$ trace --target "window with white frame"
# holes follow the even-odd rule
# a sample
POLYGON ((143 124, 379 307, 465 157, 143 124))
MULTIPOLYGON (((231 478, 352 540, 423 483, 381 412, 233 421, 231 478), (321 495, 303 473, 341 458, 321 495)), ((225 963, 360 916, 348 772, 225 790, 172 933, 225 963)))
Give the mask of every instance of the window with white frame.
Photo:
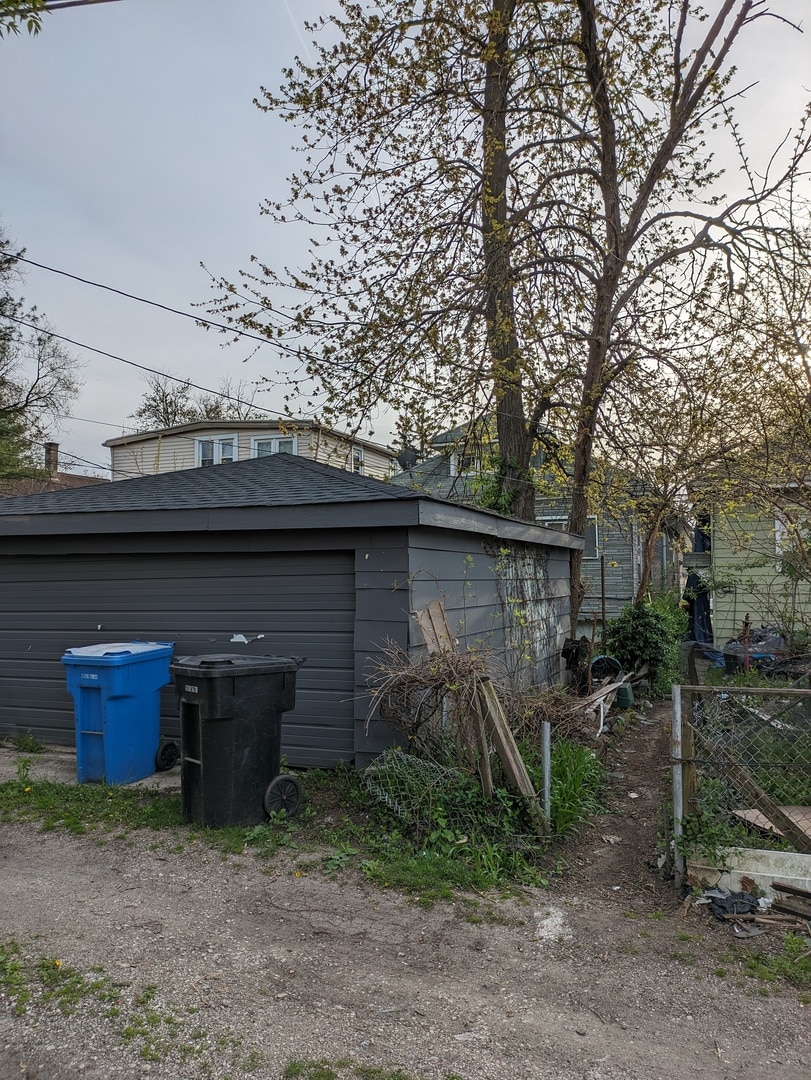
MULTIPOLYGON (((589 517, 584 535, 585 545, 583 559, 596 559, 600 556, 598 527, 596 517, 589 517)), ((568 524, 566 519, 541 517, 538 522, 545 527, 568 532, 568 524)))
POLYGON ((236 458, 236 435, 221 435, 203 437, 195 440, 195 459, 197 467, 233 462, 236 458))
POLYGON ((363 475, 365 471, 364 464, 364 455, 363 448, 358 446, 352 446, 352 471, 357 474, 363 475))
POLYGON ((470 453, 461 453, 456 451, 452 451, 449 457, 449 474, 451 477, 471 475, 475 467, 474 455, 470 453))
POLYGON ((279 453, 297 454, 297 438, 293 436, 257 436, 252 439, 252 453, 254 457, 271 455, 279 453))

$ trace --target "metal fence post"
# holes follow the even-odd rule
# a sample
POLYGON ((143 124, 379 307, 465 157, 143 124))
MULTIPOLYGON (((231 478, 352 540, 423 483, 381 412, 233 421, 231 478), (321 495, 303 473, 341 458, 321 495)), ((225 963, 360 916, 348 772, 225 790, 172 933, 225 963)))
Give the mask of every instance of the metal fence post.
POLYGON ((682 700, 680 685, 672 685, 673 715, 671 729, 671 745, 673 808, 674 877, 677 889, 681 891, 685 877, 685 862, 680 843, 683 834, 682 830, 684 811, 683 766, 682 700))
POLYGON ((541 721, 541 746, 543 786, 542 795, 543 812, 551 829, 551 721, 541 721))

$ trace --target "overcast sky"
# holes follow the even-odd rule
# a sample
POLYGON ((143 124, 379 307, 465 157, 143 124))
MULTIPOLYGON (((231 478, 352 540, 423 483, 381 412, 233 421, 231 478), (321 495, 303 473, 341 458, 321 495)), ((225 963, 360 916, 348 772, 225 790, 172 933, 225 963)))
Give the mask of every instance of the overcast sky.
MULTIPOLYGON (((294 160, 289 148, 296 134, 250 104, 261 86, 277 87, 281 68, 307 47, 302 22, 331 7, 331 0, 124 0, 51 13, 40 36, 0 40, 0 154, 2 182, 0 217, 5 232, 36 262, 186 311, 207 298, 210 284, 200 262, 232 280, 254 252, 277 265, 290 259, 290 237, 258 212, 262 198, 281 194, 294 160)), ((226 376, 256 378, 277 365, 260 351, 244 364, 249 346, 220 347, 221 339, 186 320, 39 269, 28 268, 22 292, 47 316, 56 331, 76 341, 213 388, 226 376)), ((761 155, 794 123, 811 95, 811 25, 804 36, 764 21, 737 54, 741 83, 760 80, 739 109, 749 144, 761 155)), ((84 364, 84 387, 57 435, 65 463, 109 465, 102 441, 121 433, 145 388, 138 370, 75 347, 72 351, 84 364)), ((811 0, 773 0, 775 10, 811 24, 811 0)), ((282 407, 279 396, 259 399, 267 407, 282 407)))

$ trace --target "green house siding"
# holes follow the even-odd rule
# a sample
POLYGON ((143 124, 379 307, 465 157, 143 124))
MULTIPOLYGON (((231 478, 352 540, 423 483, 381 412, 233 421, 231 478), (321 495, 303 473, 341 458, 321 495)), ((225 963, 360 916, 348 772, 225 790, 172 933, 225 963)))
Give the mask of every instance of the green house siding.
POLYGON ((784 572, 778 550, 775 518, 748 506, 734 515, 717 514, 713 523, 712 540, 712 575, 715 588, 713 595, 713 624, 715 643, 720 645, 741 633, 744 620, 748 614, 753 626, 776 625, 789 637, 799 629, 811 628, 811 586, 806 582, 800 582, 784 572))

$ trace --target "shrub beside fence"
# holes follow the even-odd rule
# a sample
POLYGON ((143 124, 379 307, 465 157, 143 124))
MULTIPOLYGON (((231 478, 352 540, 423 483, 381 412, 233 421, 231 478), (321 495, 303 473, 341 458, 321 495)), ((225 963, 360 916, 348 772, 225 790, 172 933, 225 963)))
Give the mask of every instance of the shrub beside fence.
POLYGON ((685 857, 694 856, 717 864, 723 861, 723 850, 730 847, 781 849, 811 855, 811 691, 789 688, 674 686, 672 740, 673 804, 676 879, 679 884, 684 880, 685 857))

